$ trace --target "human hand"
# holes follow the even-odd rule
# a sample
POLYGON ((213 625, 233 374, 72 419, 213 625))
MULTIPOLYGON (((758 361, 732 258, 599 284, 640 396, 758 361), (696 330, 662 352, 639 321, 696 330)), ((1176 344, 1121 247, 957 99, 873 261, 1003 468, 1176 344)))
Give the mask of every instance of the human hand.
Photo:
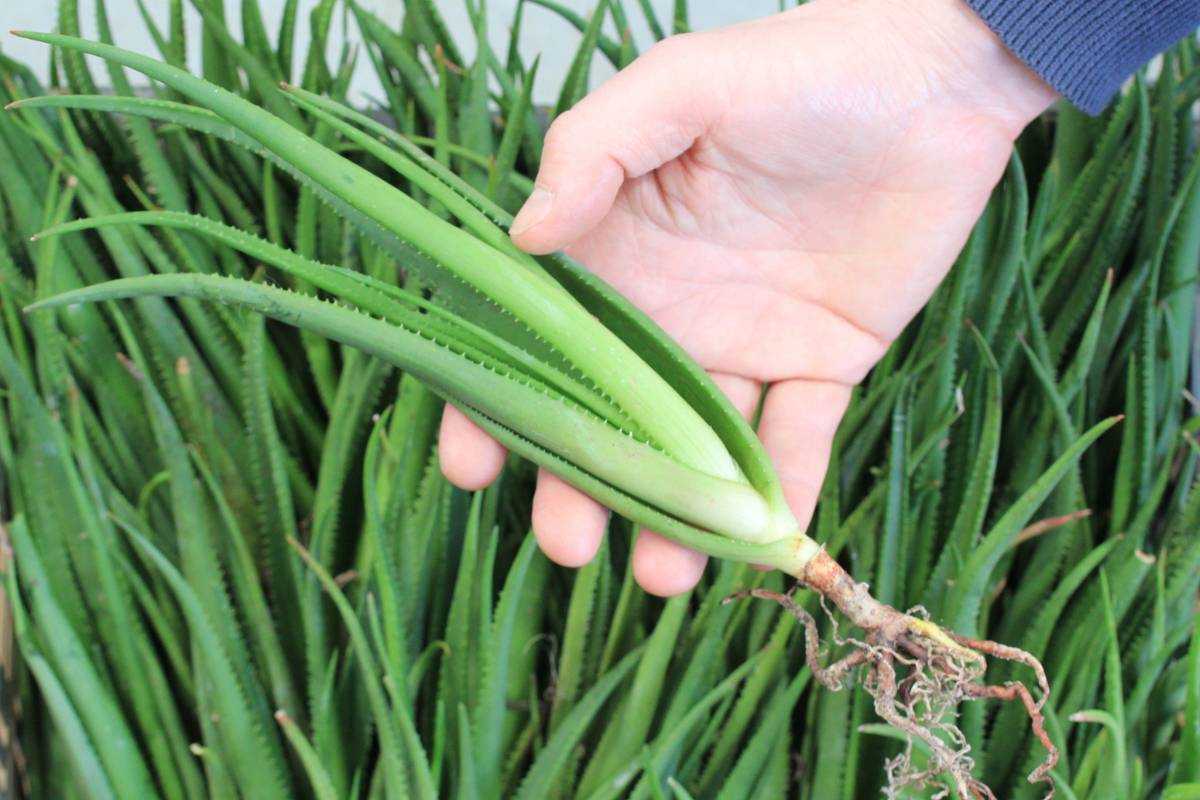
MULTIPOLYGON (((656 46, 555 121, 548 133, 537 185, 511 229, 516 244, 535 254, 564 249, 646 311, 705 368, 744 415, 755 411, 763 384, 768 386, 758 430, 801 527, 810 521, 830 455, 832 438, 855 386, 944 278, 1004 169, 1019 130, 1054 99, 1053 91, 1011 55, 962 0, 818 0, 772 17, 708 32, 673 37, 656 46)), ((532 528, 544 553, 559 564, 578 567, 592 560, 606 526, 607 510, 544 470, 534 496, 532 528)), ((447 406, 441 429, 441 466, 449 480, 466 489, 481 489, 498 475, 506 452, 458 411, 447 406)), ((706 557, 644 530, 633 547, 633 573, 646 592, 675 595, 696 585, 706 557)))

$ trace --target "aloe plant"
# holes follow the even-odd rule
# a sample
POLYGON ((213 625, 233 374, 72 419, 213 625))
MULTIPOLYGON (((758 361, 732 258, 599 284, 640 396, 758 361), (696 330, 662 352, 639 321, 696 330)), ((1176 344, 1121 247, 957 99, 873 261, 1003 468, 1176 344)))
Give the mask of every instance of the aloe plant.
MULTIPOLYGON (((21 545, 7 589, 18 615, 21 779, 33 796, 101 796, 150 776, 157 793, 178 798, 249 791, 326 796, 567 796, 596 793, 645 797, 871 796, 904 746, 902 729, 878 723, 869 695, 816 689, 795 624, 773 604, 720 604, 738 588, 773 596, 788 589, 782 576, 719 561, 696 593, 660 606, 635 592, 620 535, 577 577, 549 569, 527 543, 528 472, 513 462, 501 486, 472 500, 438 478, 431 449, 438 402, 383 361, 216 304, 148 298, 21 316, 29 302, 121 274, 237 275, 331 298, 344 290, 390 314, 413 309, 427 328, 467 335, 486 353, 569 389, 560 360, 533 358, 505 324, 454 307, 409 250, 400 258, 338 218, 346 203, 287 176, 287 166, 245 134, 171 90, 157 99, 58 95, 23 101, 0 121, 0 254, 3 337, 0 456, 11 485, 4 527, 21 545), (108 110, 121 115, 98 158, 75 132, 106 124, 108 110), (78 216, 88 234, 28 237, 78 216), (109 677, 109 698, 89 702, 87 673, 109 677), (54 618, 85 647, 45 638, 54 618), (123 727, 136 754, 107 746, 123 727), (47 504, 44 486, 81 486, 47 504), (240 704, 249 710, 235 727, 220 722, 240 704)), ((1065 113, 1032 129, 951 278, 857 393, 842 429, 812 535, 862 579, 964 631, 1020 645, 1044 661, 1055 692, 1043 708, 1047 736, 1064 755, 1050 775, 1073 796, 1187 796, 1200 756, 1183 720, 1195 718, 1196 519, 1186 382, 1198 220, 1188 104, 1195 87, 1192 50, 1181 46, 1153 85, 1135 84, 1099 123, 1065 113), (1056 464, 1089 426, 1118 411, 1127 421, 1074 460, 1056 464), (1130 214, 1132 195, 1158 211, 1130 214)), ((452 51, 433 4, 412 2, 414 18, 398 34, 362 18, 371 56, 393 85, 388 102, 403 139, 354 116, 344 118, 418 163, 399 178, 380 157, 306 111, 297 118, 306 132, 408 191, 444 219, 459 194, 501 225, 508 217, 462 187, 447 166, 510 208, 536 165, 536 128, 518 102, 529 83, 513 47, 505 65, 484 46, 472 68, 434 58, 452 51), (507 126, 493 136, 478 114, 479 83, 490 68, 507 126)), ((1019 704, 963 705, 959 719, 979 776, 1002 796, 1033 797, 1041 790, 1022 779, 1044 756, 1019 704)), ((240 44, 209 14, 210 34, 233 64, 253 57, 278 78, 288 35, 275 53, 251 25, 240 44)), ((350 61, 322 67, 327 38, 316 37, 297 82, 341 98, 350 61)), ((22 68, 4 60, 6 100, 43 92, 22 68)), ((930 751, 918 739, 892 777, 930 771, 930 751)), ((542 266, 575 294, 586 278, 552 261, 542 266)), ((271 83, 245 79, 229 87, 262 103, 271 83)), ((578 387, 577 402, 602 417, 612 406, 578 387)), ((75 92, 90 92, 81 58, 66 75, 75 92)), ((342 106, 296 92, 335 117, 342 106)), ((169 62, 182 39, 160 35, 169 62)), ((998 664, 993 683, 1022 677, 998 664)), ((621 2, 607 6, 621 31, 621 2)))
MULTIPOLYGON (((777 567, 827 598, 867 634, 866 646, 826 669, 817 662, 815 623, 807 612, 792 606, 809 631, 810 670, 824 685, 836 689, 849 669, 865 664, 872 670, 868 684, 883 718, 922 740, 936 754, 931 774, 949 771, 963 794, 979 784, 964 761, 933 732, 953 704, 972 697, 1023 698, 1050 755, 1030 779, 1043 780, 1057 753, 1041 729, 1041 708, 1050 690, 1040 663, 1023 651, 948 633, 935 623, 881 604, 801 529, 785 503, 782 487, 754 433, 711 381, 648 318, 564 256, 537 260, 518 252, 506 237, 506 215, 486 198, 431 165, 363 116, 299 89, 283 86, 287 99, 410 181, 444 207, 459 226, 446 222, 398 189, 258 106, 177 68, 112 46, 60 35, 21 33, 25 37, 132 67, 196 101, 270 153, 273 160, 334 207, 369 240, 397 258, 429 289, 429 297, 323 264, 244 234, 185 215, 152 214, 96 219, 45 230, 36 239, 90 227, 133 222, 171 225, 218 241, 268 263, 339 302, 229 276, 185 275, 128 278, 40 299, 28 311, 130 297, 185 296, 242 306, 380 357, 419 379, 511 449, 561 477, 637 523, 711 555, 777 567), (1042 696, 1036 703, 1024 689, 979 686, 986 655, 1020 661, 1034 668, 1042 696), (941 696, 919 713, 901 700, 897 666, 915 660, 914 684, 941 696)), ((1086 448, 1117 421, 1099 422, 1073 443, 999 524, 1011 537, 1086 448)), ((978 551, 972 563, 1000 557, 998 549, 978 551)), ((978 596, 963 601, 972 617, 978 596)))

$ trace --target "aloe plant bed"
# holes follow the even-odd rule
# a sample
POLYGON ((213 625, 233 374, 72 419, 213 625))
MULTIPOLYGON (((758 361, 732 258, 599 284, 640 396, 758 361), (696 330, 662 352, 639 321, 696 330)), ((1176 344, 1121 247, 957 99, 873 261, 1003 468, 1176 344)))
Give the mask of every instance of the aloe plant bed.
MULTIPOLYGON (((870 794, 885 773, 895 794, 936 786, 963 796, 1046 794, 1023 776, 1083 797, 1113 785, 1136 797, 1199 781, 1197 743, 1175 715, 1197 711, 1191 608, 1197 585, 1194 425, 1185 398, 1200 218, 1190 127, 1194 53, 1181 45, 1152 89, 1139 82, 1099 124, 1068 115, 1031 132, 946 286, 863 386, 845 421, 812 538, 797 527, 755 433, 700 370, 642 314, 566 257, 529 258, 510 245, 505 230, 537 154, 527 125, 529 72, 482 47, 476 68, 462 69, 429 4, 414 3, 400 35, 352 5, 406 138, 339 103, 353 61, 326 68, 318 36, 301 86, 277 85, 280 57, 247 25, 243 46, 207 16, 206 81, 157 60, 65 35, 26 34, 52 45, 75 94, 43 94, 18 66, 5 63, 11 107, 0 129, 13 172, 4 189, 3 459, 14 486, 4 515, 16 562, 6 575, 30 706, 25 777, 28 794, 161 795, 470 796, 746 796, 870 794), (651 621, 614 544, 548 601, 562 620, 526 613, 554 581, 525 534, 527 477, 516 463, 501 486, 469 499, 442 483, 430 458, 438 397, 455 404, 518 455, 556 472, 635 522, 726 560, 696 596, 669 601, 651 621), (82 52, 103 57, 119 90, 128 66, 166 85, 159 100, 89 95, 82 52), (831 601, 863 636, 820 620, 815 598, 733 562, 773 565, 831 601), (80 131, 114 125, 130 136, 101 161, 80 131), (532 643, 549 634, 557 644, 546 695, 532 643), (485 86, 499 72, 506 128, 492 130, 485 86), (38 486, 64 487, 61 508, 39 503, 38 486), (833 689, 854 678, 865 691, 811 693, 810 679, 833 689), (897 612, 851 575, 887 586, 897 612), (721 602, 743 590, 783 605, 721 602), (812 759, 815 748, 841 748, 843 763, 812 759), (1025 163, 1041 164, 1031 209, 1025 163), (793 751, 810 761, 798 777, 787 769, 793 751), (59 753, 73 766, 69 776, 47 769, 59 753), (416 46, 437 57, 426 64, 407 61, 416 46)), ((629 56, 586 25, 580 59, 629 56)), ((175 30, 161 39, 168 62, 179 52, 175 30)))
MULTIPOLYGON (((1025 651, 948 634, 932 621, 882 605, 798 527, 757 438, 715 386, 648 320, 579 268, 561 260, 549 267, 516 251, 491 217, 501 216, 478 192, 457 191, 447 178, 408 162, 346 119, 372 127, 370 121, 299 90, 289 92, 298 106, 422 188, 465 228, 456 228, 384 181, 246 100, 167 65, 113 47, 63 36, 23 33, 24 37, 106 58, 145 73, 199 103, 272 154, 272 159, 342 213, 365 236, 421 278, 432 299, 323 265, 227 230, 215 234, 219 240, 328 294, 340 304, 241 279, 209 275, 146 276, 68 291, 26 307, 30 311, 129 297, 186 296, 244 307, 380 357, 416 377, 510 448, 641 524, 704 552, 779 568, 836 605, 866 636, 860 648, 825 670, 817 665, 815 639, 808 642, 812 675, 827 688, 839 688, 846 671, 862 665, 869 670, 863 683, 883 719, 925 742, 932 752, 930 779, 948 772, 961 796, 988 791, 970 774, 971 760, 961 752, 967 741, 948 720, 948 711, 969 698, 1021 696, 1051 754, 1030 778, 1042 781, 1058 755, 1042 731, 1041 706, 1049 689, 1041 664, 1025 651), (1035 702, 1023 686, 981 686, 986 655, 1018 661, 1035 669, 1043 699, 1035 702), (948 744, 933 731, 936 727, 952 732, 948 744), (571 269, 566 285, 554 278, 571 269)), ((166 221, 203 236, 215 226, 198 219, 145 215, 135 221, 166 221)), ((35 239, 95 225, 129 223, 128 216, 71 223, 36 234, 35 239)), ((1095 426, 1060 460, 1065 467, 1112 423, 1095 426)))

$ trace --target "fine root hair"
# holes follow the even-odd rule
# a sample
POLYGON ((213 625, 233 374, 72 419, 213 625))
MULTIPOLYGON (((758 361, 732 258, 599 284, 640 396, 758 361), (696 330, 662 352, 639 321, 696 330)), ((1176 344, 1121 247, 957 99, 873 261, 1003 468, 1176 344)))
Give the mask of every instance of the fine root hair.
POLYGON ((1031 719, 1031 730, 1048 755, 1028 777, 1030 782, 1044 782, 1047 799, 1054 797, 1054 785, 1048 773, 1058 761, 1058 751, 1046 732, 1043 708, 1051 692, 1042 664, 1028 652, 994 642, 959 636, 932 623, 922 608, 901 612, 873 601, 868 613, 850 614, 852 621, 864 631, 861 639, 841 636, 835 616, 824 601, 830 599, 844 611, 857 609, 866 587, 857 585, 855 600, 847 605, 846 598, 821 592, 821 607, 832 625, 830 639, 837 648, 851 648, 848 654, 824 666, 817 619, 792 596, 801 583, 785 594, 757 588, 732 595, 725 602, 750 597, 777 602, 799 621, 804 631, 806 664, 817 682, 832 690, 841 690, 854 670, 861 668, 861 686, 871 695, 877 715, 905 735, 906 744, 901 753, 886 762, 888 784, 884 794, 890 798, 899 797, 906 788, 936 788, 935 798, 954 797, 983 800, 996 800, 993 791, 973 774, 975 765, 969 742, 957 723, 962 703, 980 700, 1021 701, 1031 719), (1034 672, 1038 694, 1037 699, 1026 685, 1015 680, 992 686, 984 682, 989 658, 1020 663, 1034 672), (928 755, 920 767, 913 751, 918 747, 928 755))

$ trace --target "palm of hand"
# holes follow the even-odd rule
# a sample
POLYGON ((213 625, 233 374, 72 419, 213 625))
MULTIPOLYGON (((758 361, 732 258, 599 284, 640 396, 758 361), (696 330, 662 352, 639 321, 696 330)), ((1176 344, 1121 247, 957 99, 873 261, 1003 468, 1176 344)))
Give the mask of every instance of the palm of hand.
POLYGON ((753 411, 763 384, 769 385, 760 433, 780 472, 800 523, 807 522, 824 474, 832 438, 851 391, 935 289, 961 247, 1006 162, 1011 141, 974 120, 948 120, 926 108, 912 114, 841 108, 818 115, 811 106, 770 122, 782 147, 774 152, 761 148, 761 109, 785 108, 797 90, 793 83, 784 97, 743 96, 744 115, 736 108, 681 155, 649 173, 626 181, 602 223, 568 248, 570 253, 641 307, 713 375, 745 414, 753 411))
MULTIPOLYGON (((808 524, 826 468, 835 430, 856 384, 936 288, 963 244, 1002 171, 1019 128, 1049 100, 1052 94, 1006 52, 960 0, 926 0, 899 15, 867 0, 816 1, 766 20, 667 40, 557 120, 548 135, 538 182, 550 203, 530 201, 514 226, 514 241, 534 253, 564 248, 646 311, 706 369, 745 415, 755 411, 763 384, 768 386, 758 430, 800 524, 808 524), (990 88, 980 96, 963 96, 982 79, 990 88)), ((594 556, 605 526, 606 511, 550 474, 541 474, 535 498, 533 528, 544 551, 558 563, 580 566, 594 556)), ((442 464, 447 476, 465 488, 477 488, 493 479, 503 461, 503 450, 450 408, 442 425, 442 464)), ((634 544, 633 571, 640 585, 656 594, 676 594, 698 581, 706 559, 645 531, 634 544)))

